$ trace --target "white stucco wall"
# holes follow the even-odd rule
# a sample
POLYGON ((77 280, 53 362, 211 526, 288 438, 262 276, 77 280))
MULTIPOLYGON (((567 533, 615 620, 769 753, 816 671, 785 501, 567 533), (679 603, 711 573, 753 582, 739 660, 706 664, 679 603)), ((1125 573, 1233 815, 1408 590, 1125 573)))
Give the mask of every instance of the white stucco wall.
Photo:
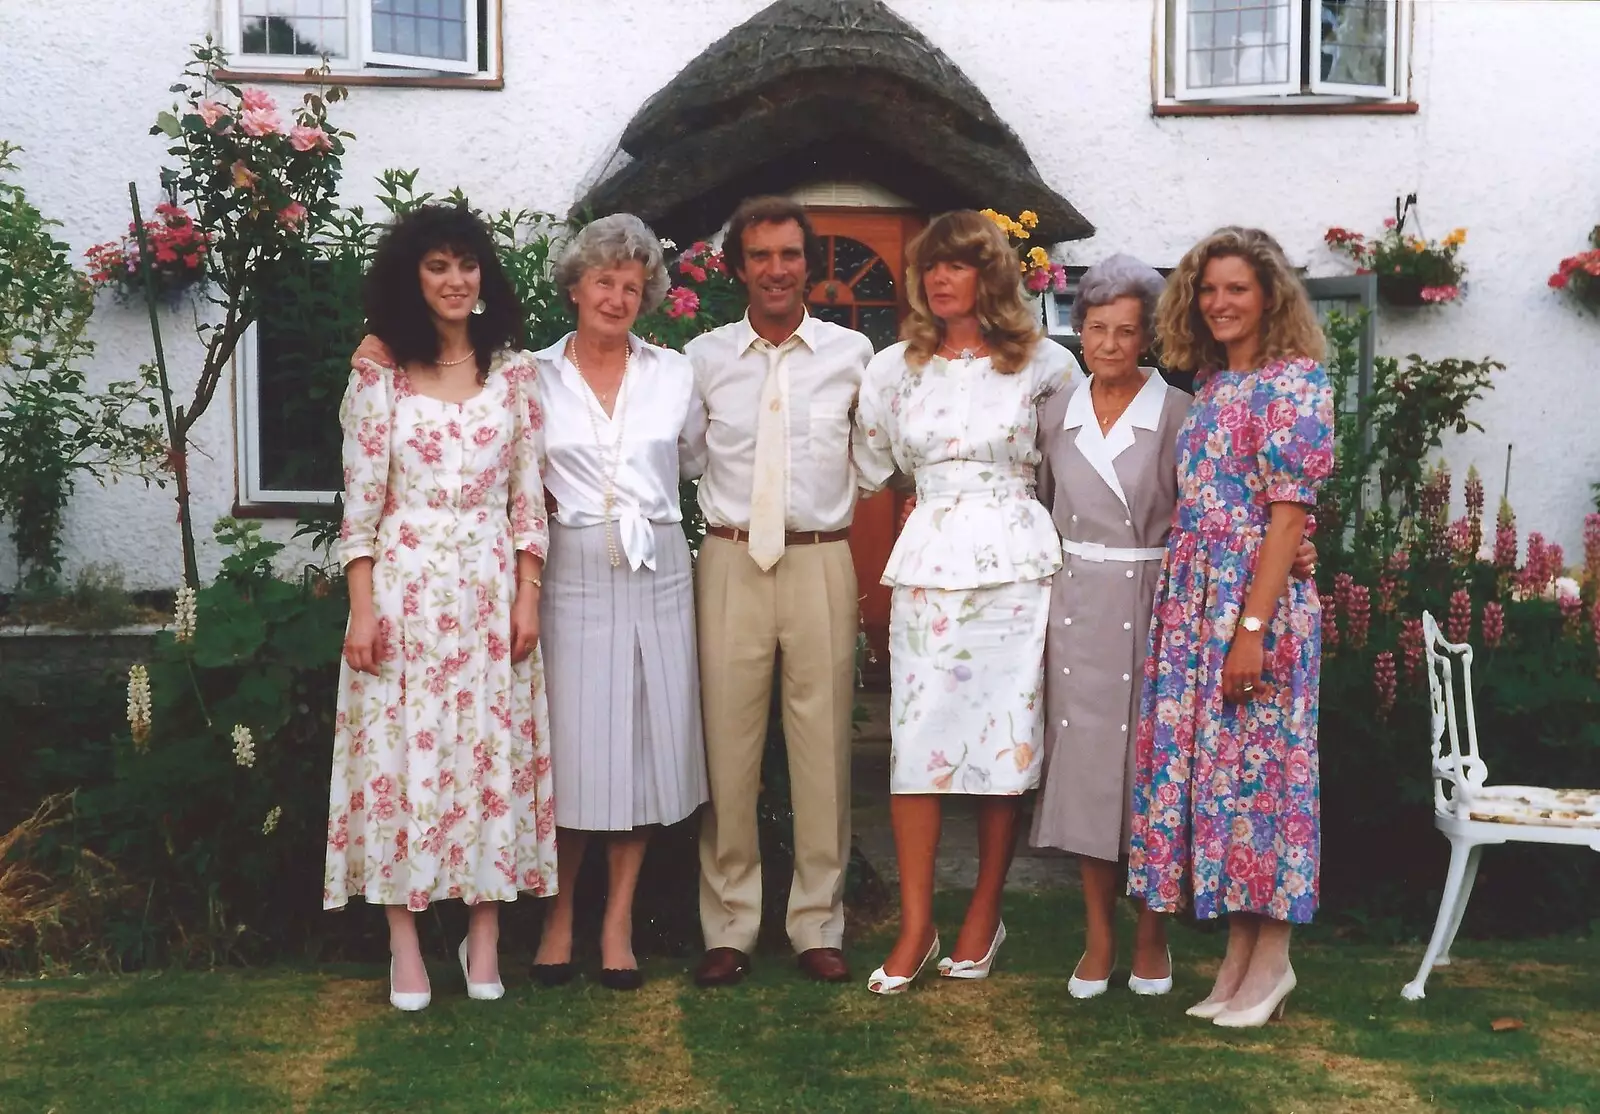
MULTIPOLYGON (((1320 239, 1332 223, 1372 231, 1400 193, 1419 192, 1429 233, 1466 225, 1470 294, 1459 306, 1382 314, 1380 353, 1500 358, 1509 368, 1475 415, 1486 431, 1451 440, 1448 455, 1458 475, 1475 462, 1498 494, 1507 444, 1515 446, 1510 491, 1523 530, 1540 529, 1576 554, 1590 484, 1600 480, 1600 443, 1591 417, 1600 409, 1600 321, 1545 288, 1557 259, 1579 249, 1600 211, 1600 101, 1593 93, 1593 46, 1600 41, 1600 4, 1512 0, 1431 0, 1415 5, 1412 94, 1422 111, 1404 116, 1154 118, 1150 112, 1153 0, 892 0, 892 6, 949 53, 1019 133, 1045 177, 1100 229, 1094 239, 1064 248, 1070 262, 1088 262, 1117 249, 1168 266, 1199 236, 1225 222, 1266 226, 1316 275, 1342 271, 1320 239)), ((505 88, 499 92, 356 88, 335 119, 357 135, 346 161, 346 201, 370 201, 373 175, 387 167, 423 167, 422 188, 463 187, 480 206, 564 210, 611 155, 621 131, 641 103, 726 30, 763 7, 763 0, 507 0, 504 26, 505 88)), ((163 144, 146 133, 187 57, 187 44, 215 27, 214 0, 64 0, 60 4, 0 4, 0 135, 22 145, 21 181, 77 251, 115 235, 127 224, 126 182, 133 177, 153 200, 163 144)), ((125 482, 110 488, 81 485, 68 514, 69 573, 95 560, 120 565, 130 586, 170 586, 181 569, 171 494, 125 482)), ((199 428, 193 463, 197 533, 232 506, 235 486, 231 397, 221 390, 199 428)), ((152 352, 142 309, 104 302, 94 321, 96 379, 125 376, 152 352)), ((200 358, 187 316, 166 317, 168 356, 185 397, 200 358)), ((0 541, 0 584, 15 576, 10 545, 0 541)), ((279 100, 296 100, 301 89, 277 86, 279 100)), ((292 527, 276 521, 268 532, 286 539, 292 527)))

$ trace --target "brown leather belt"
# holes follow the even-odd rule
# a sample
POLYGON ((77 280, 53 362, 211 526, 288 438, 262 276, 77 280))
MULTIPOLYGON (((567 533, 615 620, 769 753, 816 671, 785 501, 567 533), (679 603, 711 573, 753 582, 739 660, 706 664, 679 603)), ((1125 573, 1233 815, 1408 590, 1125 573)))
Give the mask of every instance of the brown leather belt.
MULTIPOLYGON (((832 531, 790 531, 785 533, 785 545, 789 546, 828 543, 848 540, 849 533, 848 529, 832 531)), ((748 531, 720 525, 707 525, 706 534, 735 542, 748 542, 749 537, 748 531)))

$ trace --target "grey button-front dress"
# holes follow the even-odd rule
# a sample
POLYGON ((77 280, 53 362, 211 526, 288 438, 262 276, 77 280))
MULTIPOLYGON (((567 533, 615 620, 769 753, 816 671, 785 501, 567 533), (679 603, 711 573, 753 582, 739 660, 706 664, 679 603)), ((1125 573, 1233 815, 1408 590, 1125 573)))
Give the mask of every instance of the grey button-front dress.
POLYGON ((1113 862, 1126 853, 1141 677, 1161 559, 1096 559, 1093 545, 1115 550, 1155 550, 1165 545, 1177 497, 1176 438, 1188 411, 1190 396, 1165 384, 1155 369, 1145 368, 1146 384, 1103 438, 1090 401, 1089 381, 1056 395, 1041 413, 1039 491, 1068 552, 1053 582, 1046 649, 1045 773, 1034 813, 1031 843, 1113 862), (1070 550, 1089 546, 1088 555, 1070 550))

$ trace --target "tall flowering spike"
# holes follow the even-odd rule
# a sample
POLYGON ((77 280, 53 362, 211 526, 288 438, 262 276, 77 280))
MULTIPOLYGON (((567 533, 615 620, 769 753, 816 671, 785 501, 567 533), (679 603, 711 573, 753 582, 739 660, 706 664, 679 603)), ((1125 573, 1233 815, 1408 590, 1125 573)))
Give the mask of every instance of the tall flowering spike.
POLYGON ((1483 643, 1490 648, 1498 647, 1504 639, 1505 627, 1505 614, 1503 605, 1497 601, 1491 601, 1485 605, 1481 619, 1483 643))
POLYGON ((1323 606, 1321 626, 1322 640, 1325 651, 1330 654, 1340 646, 1342 636, 1337 605, 1335 599, 1331 596, 1323 600, 1323 606))
POLYGON ((1447 638, 1453 643, 1459 644, 1466 643, 1470 640, 1473 615, 1473 607, 1471 597, 1466 589, 1458 589, 1450 597, 1447 622, 1447 638))
POLYGON ((1346 613, 1347 637, 1352 648, 1359 649, 1365 646, 1370 625, 1371 609, 1369 589, 1364 585, 1354 585, 1351 590, 1350 598, 1346 613))
POLYGON ((1543 575, 1545 584, 1551 584, 1563 576, 1565 570, 1564 553, 1562 546, 1555 543, 1549 543, 1544 547, 1543 560, 1543 575))
POLYGON ((174 639, 179 642, 187 642, 193 639, 195 631, 197 613, 196 608, 196 592, 186 584, 177 589, 175 603, 174 626, 174 639))
POLYGON ((1516 587, 1521 597, 1526 599, 1540 598, 1547 583, 1547 562, 1544 539, 1539 531, 1529 532, 1526 547, 1526 557, 1523 565, 1516 575, 1516 587))
POLYGON ((1584 523, 1583 540, 1585 558, 1584 563, 1584 580, 1600 594, 1600 513, 1591 513, 1585 517, 1584 523))
POLYGON ((269 811, 264 819, 262 826, 262 835, 271 835, 275 830, 278 825, 282 812, 281 806, 274 805, 269 811))
POLYGON ((1373 668, 1373 677, 1374 689, 1377 700, 1377 711, 1380 719, 1387 719, 1395 704, 1396 688, 1396 667, 1393 652, 1383 651, 1376 655, 1373 668))
POLYGON ((1557 598, 1558 607, 1563 620, 1564 633, 1578 639, 1583 637, 1583 604, 1580 596, 1558 593, 1557 598))
POLYGON ((1408 682, 1416 682, 1420 677, 1424 653, 1424 636, 1422 620, 1413 618, 1403 620, 1398 641, 1401 650, 1405 673, 1408 682))
POLYGON ((141 752, 147 751, 152 721, 151 692, 148 673, 145 665, 136 663, 129 669, 127 716, 135 748, 141 752))
POLYGON ((1497 516, 1497 524, 1493 555, 1493 563, 1497 569, 1507 572, 1514 570, 1518 562, 1519 548, 1514 513, 1506 500, 1502 499, 1497 516))
POLYGON ((1446 543, 1452 563, 1461 566, 1469 564, 1477 552, 1478 545, 1473 542, 1474 532, 1473 524, 1469 518, 1464 517, 1453 520, 1446 532, 1446 543))
MULTIPOLYGON (((1600 598, 1596 598, 1590 616, 1592 630, 1597 652, 1600 652, 1600 598)), ((1600 679, 1600 664, 1596 666, 1596 676, 1600 679)))
POLYGON ((1485 493, 1481 478, 1475 466, 1469 468, 1464 490, 1464 494, 1470 531, 1470 553, 1476 557, 1484 544, 1484 527, 1485 493))
POLYGON ((1403 585, 1401 580, 1395 573, 1385 572, 1379 575, 1378 584, 1378 609, 1381 614, 1392 615, 1398 608, 1399 600, 1403 585))
POLYGON ((1334 596, 1335 602, 1340 612, 1348 614, 1353 590, 1355 586, 1354 578, 1348 573, 1341 572, 1334 577, 1334 596))
POLYGON ((236 763, 242 767, 249 768, 253 767, 256 755, 250 730, 242 725, 235 725, 231 734, 234 745, 233 752, 236 763))

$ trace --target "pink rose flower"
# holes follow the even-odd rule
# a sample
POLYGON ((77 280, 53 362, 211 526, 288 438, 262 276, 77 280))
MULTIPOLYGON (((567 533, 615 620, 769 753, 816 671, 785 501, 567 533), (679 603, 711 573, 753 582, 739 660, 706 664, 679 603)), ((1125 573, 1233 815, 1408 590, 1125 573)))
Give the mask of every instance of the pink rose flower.
POLYGON ((277 107, 273 99, 266 91, 256 88, 247 88, 242 91, 241 100, 242 106, 245 111, 254 111, 277 112, 277 107))
POLYGON ((325 132, 319 127, 310 127, 296 124, 290 131, 291 144, 297 151, 306 152, 315 150, 324 151, 331 150, 331 141, 325 132))
POLYGON ((198 105, 196 110, 208 128, 214 128, 220 119, 232 116, 232 110, 222 103, 209 99, 204 99, 198 105))
POLYGON ((233 186, 237 189, 246 189, 253 190, 259 180, 259 175, 249 170, 242 160, 234 163, 231 169, 233 186))
POLYGON ((303 223, 307 216, 307 211, 303 205, 296 201, 277 212, 278 222, 291 231, 297 230, 303 223))
POLYGON ((263 110, 245 110, 240 121, 240 127, 246 134, 255 137, 281 133, 283 127, 275 108, 263 110))

